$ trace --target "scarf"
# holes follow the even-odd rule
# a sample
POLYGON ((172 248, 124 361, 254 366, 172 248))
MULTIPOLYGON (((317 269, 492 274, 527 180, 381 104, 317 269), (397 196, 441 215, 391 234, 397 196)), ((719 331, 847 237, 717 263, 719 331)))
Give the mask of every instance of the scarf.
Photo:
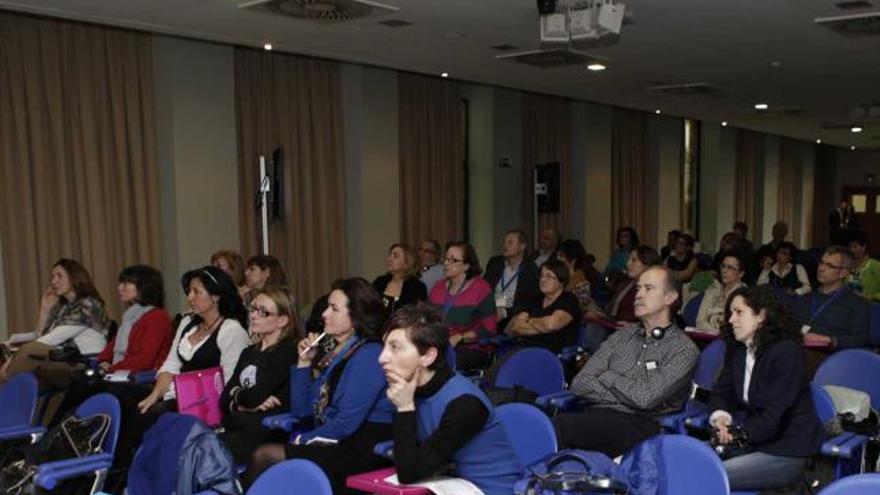
POLYGON ((113 352, 113 357, 112 364, 116 364, 121 361, 124 357, 128 347, 130 334, 133 327, 142 316, 152 310, 155 306, 145 306, 135 303, 124 312, 121 323, 116 336, 113 352))

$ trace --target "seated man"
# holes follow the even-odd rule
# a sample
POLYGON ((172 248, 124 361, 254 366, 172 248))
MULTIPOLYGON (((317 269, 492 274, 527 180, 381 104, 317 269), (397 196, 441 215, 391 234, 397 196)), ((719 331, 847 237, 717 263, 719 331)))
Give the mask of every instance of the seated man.
POLYGON ((517 230, 511 230, 506 233, 503 240, 502 254, 490 258, 486 266, 484 277, 485 281, 493 288, 498 322, 498 328, 505 328, 510 318, 520 311, 526 310, 540 300, 540 296, 538 284, 538 267, 532 263, 525 260, 528 246, 528 239, 524 232, 517 230))
POLYGON ((634 306, 640 325, 619 330, 612 334, 589 360, 573 381, 571 390, 589 403, 589 407, 581 412, 562 414, 554 418, 559 447, 600 451, 612 457, 621 455, 640 442, 660 432, 660 426, 655 417, 680 410, 688 397, 692 378, 700 354, 695 345, 676 324, 674 318, 681 300, 681 284, 667 267, 652 267, 640 274, 634 306))
POLYGON ((834 349, 861 347, 867 343, 868 321, 868 308, 866 302, 845 285, 853 266, 853 257, 847 249, 841 246, 830 246, 824 253, 818 266, 817 275, 819 286, 816 291, 800 298, 796 304, 796 314, 803 326, 804 340, 807 344, 824 344, 834 349))
POLYGON ((538 239, 538 249, 532 252, 526 259, 534 263, 536 267, 540 268, 545 262, 556 258, 561 240, 561 235, 553 228, 545 228, 541 233, 538 239))

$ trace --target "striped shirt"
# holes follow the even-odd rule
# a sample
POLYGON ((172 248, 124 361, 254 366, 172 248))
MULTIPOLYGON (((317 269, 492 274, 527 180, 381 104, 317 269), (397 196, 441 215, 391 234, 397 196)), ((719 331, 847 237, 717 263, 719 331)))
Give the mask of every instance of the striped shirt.
POLYGON ((571 390, 597 407, 603 407, 628 413, 658 416, 680 410, 689 396, 692 379, 699 357, 699 351, 690 338, 674 325, 667 329, 663 338, 645 337, 641 325, 618 330, 607 339, 573 380, 571 390))
MULTIPOLYGON (((476 332, 479 338, 488 338, 494 336, 497 328, 496 311, 492 288, 481 277, 477 276, 466 282, 462 290, 456 294, 450 294, 448 290, 448 281, 442 280, 435 284, 429 295, 429 302, 444 313, 444 319, 450 330, 450 336, 466 333, 472 331, 476 332)), ((457 347, 478 349, 488 352, 490 346, 481 346, 476 343, 462 344, 457 347)))

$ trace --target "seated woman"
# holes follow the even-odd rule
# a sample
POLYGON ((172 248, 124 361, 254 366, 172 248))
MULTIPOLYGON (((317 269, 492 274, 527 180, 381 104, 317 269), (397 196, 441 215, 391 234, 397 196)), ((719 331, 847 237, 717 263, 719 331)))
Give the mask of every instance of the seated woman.
POLYGON ((53 266, 50 286, 43 293, 35 332, 36 340, 23 345, 11 360, 6 363, 5 373, 0 373, 0 381, 5 381, 5 377, 24 372, 34 372, 44 387, 67 388, 71 378, 80 366, 62 362, 53 362, 46 360, 50 350, 56 347, 71 346, 83 354, 97 354, 107 345, 106 337, 109 324, 105 311, 104 302, 94 286, 89 273, 77 260, 61 258, 53 266))
POLYGON ((770 267, 763 270, 758 278, 756 285, 767 285, 788 295, 801 295, 811 292, 811 287, 809 278, 803 266, 799 264, 793 264, 794 256, 797 251, 796 246, 789 242, 781 242, 776 250, 775 261, 770 267))
POLYGON ((746 274, 747 265, 743 256, 737 252, 728 252, 721 257, 720 272, 720 284, 717 280, 706 290, 699 308, 696 320, 696 328, 702 331, 718 334, 725 321, 724 314, 725 306, 730 294, 739 288, 746 286, 742 279, 746 274))
POLYGON ((377 293, 367 281, 361 278, 342 280, 329 296, 328 307, 323 314, 325 339, 332 347, 319 358, 316 336, 312 335, 299 341, 297 367, 293 384, 292 411, 307 427, 315 427, 297 435, 292 443, 263 445, 254 452, 252 465, 247 473, 249 485, 268 467, 285 459, 301 458, 315 462, 324 470, 331 482, 335 494, 354 493, 344 486, 348 475, 374 470, 387 465, 387 461, 373 453, 374 444, 391 439, 391 418, 393 409, 385 394, 385 381, 378 360, 381 349, 378 333, 384 317, 384 309, 377 293))
MULTIPOLYGON (((155 268, 143 265, 135 265, 124 268, 119 275, 118 293, 120 301, 126 308, 117 334, 97 357, 98 365, 103 372, 112 373, 117 371, 138 372, 158 369, 164 361, 168 353, 173 336, 169 317, 164 309, 164 293, 162 276, 155 268)), ((72 382, 51 424, 59 422, 65 412, 77 406, 89 396, 102 392, 108 387, 106 382, 83 377, 72 382)))
POLYGON ((480 389, 469 380, 451 370, 445 361, 449 339, 447 327, 442 323, 442 315, 435 309, 423 304, 401 308, 392 315, 386 328, 384 349, 379 358, 388 382, 387 396, 397 409, 393 420, 394 442, 394 457, 398 478, 403 483, 413 483, 435 476, 444 474, 468 480, 488 495, 510 494, 523 473, 512 445, 490 402, 480 389))
POLYGON ((223 270, 229 274, 238 289, 240 294, 245 294, 248 290, 245 280, 245 272, 244 261, 241 255, 235 251, 227 249, 221 249, 212 254, 210 260, 210 264, 223 270))
POLYGON ((255 255, 248 259, 245 274, 245 281, 246 289, 241 295, 245 306, 249 306, 252 299, 252 292, 267 287, 287 287, 287 280, 285 272, 279 260, 273 256, 267 255, 255 255))
POLYGON ((129 420, 120 433, 118 452, 123 460, 129 460, 142 439, 144 432, 151 427, 162 413, 176 410, 177 406, 173 380, 175 375, 221 366, 225 383, 231 379, 241 353, 249 345, 249 338, 243 324, 246 320, 246 313, 233 281, 225 271, 213 266, 207 266, 184 273, 181 284, 187 293, 187 301, 193 312, 182 318, 166 359, 160 368, 154 385, 150 386, 119 383, 108 390, 120 399, 124 413, 129 420))
POLYGON ((611 287, 615 287, 619 280, 623 280, 626 273, 626 265, 631 251, 639 247, 640 243, 639 238, 635 230, 631 227, 622 227, 617 230, 615 238, 617 247, 611 256, 607 264, 604 272, 605 276, 611 283, 611 287))
POLYGON ((413 247, 398 243, 391 246, 385 259, 387 273, 376 278, 373 282, 373 286, 381 296, 388 315, 399 307, 427 299, 427 291, 425 286, 419 278, 420 269, 418 263, 418 255, 413 247))
POLYGON ((245 464, 249 461, 251 453, 260 445, 284 440, 287 434, 278 430, 268 430, 261 425, 264 416, 289 411, 290 367, 297 363, 297 342, 302 338, 292 297, 284 288, 265 288, 257 291, 249 308, 250 318, 250 334, 259 340, 242 352, 235 369, 221 396, 221 407, 225 414, 223 421, 224 432, 222 436, 233 455, 237 465, 245 464))
POLYGON ((443 261, 445 279, 433 286, 428 301, 434 306, 442 309, 444 320, 449 328, 449 341, 455 350, 458 369, 467 371, 486 367, 491 360, 492 346, 480 343, 478 339, 496 336, 497 320, 493 290, 490 286, 480 275, 482 271, 475 250, 469 243, 453 242, 448 245, 443 261))
POLYGON ((575 296, 563 288, 568 284, 569 270, 565 263, 559 260, 550 260, 541 265, 539 285, 543 298, 541 302, 528 310, 516 314, 511 320, 506 329, 506 333, 515 339, 517 345, 527 347, 542 347, 557 355, 564 347, 577 345, 577 333, 582 317, 581 309, 575 296))
POLYGON ((772 290, 765 287, 739 288, 732 293, 726 309, 729 323, 722 330, 727 342, 727 352, 722 373, 713 389, 709 400, 710 422, 721 444, 730 443, 734 414, 745 413, 741 429, 745 434, 752 452, 723 461, 732 491, 747 490, 764 490, 783 487, 796 482, 800 478, 806 459, 820 452, 824 432, 814 409, 799 328, 772 290))
POLYGON ((601 312, 592 297, 592 290, 591 283, 588 279, 585 271, 589 265, 586 251, 580 241, 573 239, 567 239, 561 243, 557 252, 557 259, 563 261, 568 268, 569 272, 569 280, 565 287, 565 290, 574 294, 584 315, 591 314, 597 317, 601 312))
POLYGON ((695 244, 695 239, 690 235, 685 233, 680 235, 676 241, 675 247, 671 254, 664 261, 664 265, 671 269, 678 279, 683 283, 689 282, 698 271, 698 261, 693 251, 695 244))

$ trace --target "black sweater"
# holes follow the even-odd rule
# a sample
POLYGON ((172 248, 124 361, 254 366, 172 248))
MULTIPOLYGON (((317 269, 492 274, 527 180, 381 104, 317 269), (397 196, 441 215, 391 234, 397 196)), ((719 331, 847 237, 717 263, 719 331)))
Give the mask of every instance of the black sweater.
POLYGON ((263 345, 259 342, 248 347, 242 352, 232 377, 227 384, 221 397, 221 406, 226 413, 238 413, 236 405, 246 408, 255 408, 264 402, 268 397, 273 395, 281 401, 281 406, 273 410, 273 413, 289 410, 289 368, 297 363, 297 346, 294 338, 286 338, 264 351, 259 348, 263 345))

